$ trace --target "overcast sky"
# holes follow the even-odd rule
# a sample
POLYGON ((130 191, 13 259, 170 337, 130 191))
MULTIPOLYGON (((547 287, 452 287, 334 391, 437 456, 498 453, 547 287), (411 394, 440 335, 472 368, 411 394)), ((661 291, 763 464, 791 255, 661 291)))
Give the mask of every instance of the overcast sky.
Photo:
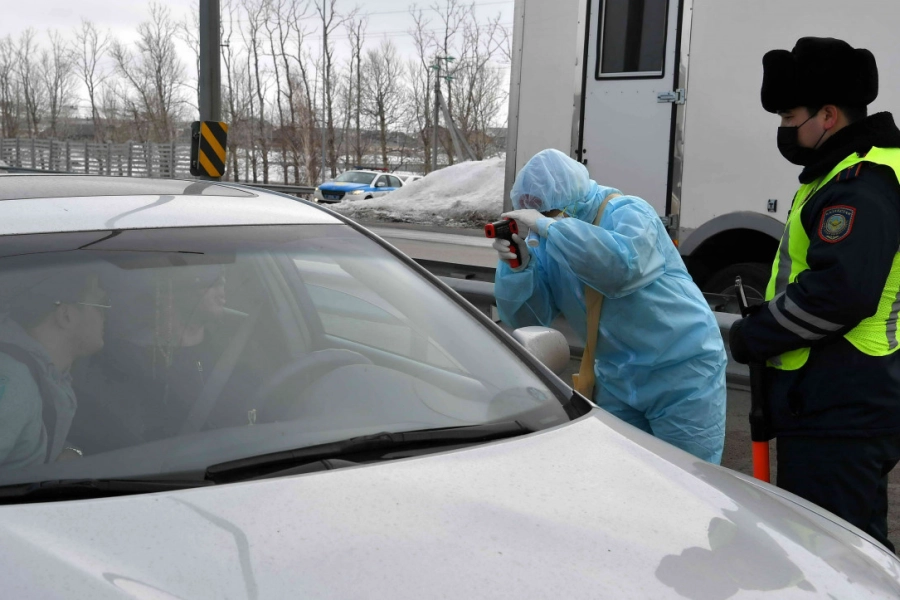
MULTIPOLYGON (((131 0, 2 0, 4 6, 0 18, 0 39, 9 35, 16 38, 29 27, 37 32, 37 41, 42 46, 47 44, 47 31, 57 29, 69 40, 74 39, 74 30, 79 27, 82 20, 92 21, 102 31, 108 31, 117 39, 125 42, 135 40, 137 25, 149 19, 148 2, 131 0)), ((438 13, 431 8, 436 3, 445 4, 447 0, 337 0, 338 12, 360 7, 360 14, 369 14, 366 35, 366 47, 374 47, 387 37, 394 42, 401 56, 413 58, 414 50, 408 31, 414 26, 408 9, 414 4, 423 9, 432 22, 428 28, 437 29, 440 24, 438 13)), ((514 0, 461 0, 461 4, 474 4, 477 17, 484 22, 499 15, 502 23, 511 29, 514 0)), ((175 20, 182 21, 198 10, 197 0, 156 0, 167 7, 175 20)), ((334 34, 337 60, 344 60, 349 56, 343 47, 347 44, 347 37, 342 28, 334 34)), ((308 43, 317 47, 310 49, 313 56, 317 56, 321 37, 314 30, 316 22, 311 20, 308 43)), ((187 74, 194 74, 193 55, 179 42, 187 74)), ((508 81, 508 65, 498 63, 496 67, 504 70, 504 81, 508 81)), ((80 102, 82 110, 87 105, 83 97, 80 102)), ((505 115, 506 105, 500 110, 505 115)))
MULTIPOLYGON (((10 34, 15 38, 29 26, 43 35, 49 29, 57 29, 69 35, 82 19, 92 21, 102 30, 108 30, 120 40, 133 39, 138 24, 148 19, 148 3, 132 0, 3 0, 4 7, 0 19, 0 38, 10 34)), ((366 41, 373 46, 386 37, 395 41, 401 53, 410 54, 412 49, 407 32, 413 25, 408 9, 414 4, 426 10, 426 14, 434 19, 432 27, 438 27, 437 14, 429 8, 436 2, 442 3, 446 0, 338 0, 337 9, 347 11, 358 5, 362 14, 370 14, 366 41)), ((504 25, 511 26, 514 0, 472 0, 463 4, 475 3, 477 17, 486 20, 499 14, 504 25)), ((197 0, 160 0, 161 4, 168 7, 175 18, 181 20, 196 10, 197 0)), ((341 30, 335 41, 339 45, 346 38, 341 30)), ((314 33, 309 39, 313 44, 316 37, 314 33)))

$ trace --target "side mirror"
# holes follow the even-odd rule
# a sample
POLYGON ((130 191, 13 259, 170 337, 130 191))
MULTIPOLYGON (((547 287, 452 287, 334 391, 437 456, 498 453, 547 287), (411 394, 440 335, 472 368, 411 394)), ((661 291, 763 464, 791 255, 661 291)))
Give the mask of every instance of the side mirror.
POLYGON ((551 328, 536 326, 518 328, 512 332, 512 336, 521 344, 538 360, 556 374, 562 373, 567 366, 570 358, 570 350, 565 336, 560 332, 551 328))
POLYGON ((383 182, 384 181, 380 181, 376 183, 375 186, 377 188, 387 187, 387 183, 383 182))

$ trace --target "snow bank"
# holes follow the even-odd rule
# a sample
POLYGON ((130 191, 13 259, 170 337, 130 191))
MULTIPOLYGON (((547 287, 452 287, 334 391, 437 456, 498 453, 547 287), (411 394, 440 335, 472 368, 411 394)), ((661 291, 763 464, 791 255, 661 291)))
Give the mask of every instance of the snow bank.
POLYGON ((485 222, 496 220, 502 211, 505 164, 504 158, 494 158, 482 161, 473 161, 456 164, 432 173, 380 198, 368 200, 345 200, 329 207, 353 219, 434 224, 453 227, 482 227, 485 222))

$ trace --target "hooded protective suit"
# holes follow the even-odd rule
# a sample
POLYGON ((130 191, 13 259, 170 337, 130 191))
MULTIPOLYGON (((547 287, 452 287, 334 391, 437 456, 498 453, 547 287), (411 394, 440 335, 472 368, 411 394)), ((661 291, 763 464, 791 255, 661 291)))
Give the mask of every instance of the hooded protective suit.
POLYGON ((621 192, 592 182, 585 167, 557 150, 544 150, 531 159, 519 172, 511 193, 514 209, 532 208, 544 213, 558 208, 571 218, 541 218, 536 225, 541 244, 530 249, 533 258, 522 269, 514 270, 502 259, 496 273, 495 292, 501 319, 512 326, 549 325, 560 312, 584 341, 586 335, 585 284, 606 296, 600 322, 594 369, 597 380, 594 402, 612 414, 704 460, 719 464, 724 442, 726 389, 725 380, 726 354, 716 321, 701 292, 694 284, 654 209, 639 197, 623 196, 610 199, 598 227, 593 224, 600 205, 609 194, 621 192))

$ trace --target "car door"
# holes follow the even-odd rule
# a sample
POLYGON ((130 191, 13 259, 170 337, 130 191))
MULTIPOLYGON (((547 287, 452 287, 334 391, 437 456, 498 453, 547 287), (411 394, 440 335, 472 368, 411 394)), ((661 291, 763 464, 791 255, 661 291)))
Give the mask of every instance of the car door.
POLYGON ((391 191, 395 191, 403 186, 403 182, 399 178, 395 176, 389 176, 389 180, 391 189, 391 191))
POLYGON ((372 193, 372 197, 379 197, 384 195, 389 191, 390 187, 387 175, 378 175, 372 184, 374 190, 372 193))
POLYGON ((619 188, 646 200, 662 215, 668 214, 669 182, 673 145, 672 131, 677 108, 684 100, 683 91, 673 89, 681 83, 677 52, 679 34, 679 0, 606 0, 590 3, 587 56, 580 158, 596 181, 619 188))

